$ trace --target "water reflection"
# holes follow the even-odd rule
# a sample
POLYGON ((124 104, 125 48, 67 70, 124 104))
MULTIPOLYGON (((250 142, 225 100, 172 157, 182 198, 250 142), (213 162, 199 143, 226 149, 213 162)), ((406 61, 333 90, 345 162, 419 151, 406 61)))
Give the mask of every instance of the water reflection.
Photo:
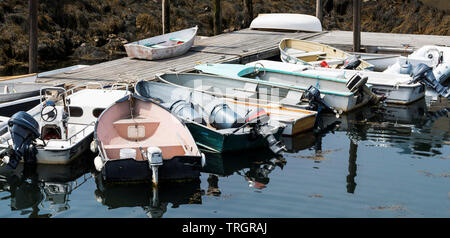
POLYGON ((91 170, 90 162, 90 156, 83 156, 68 165, 45 165, 41 164, 35 165, 25 165, 22 163, 14 170, 4 167, 0 167, 0 192, 7 193, 11 195, 1 197, 1 200, 11 200, 10 206, 12 211, 21 211, 20 215, 26 215, 31 218, 42 217, 51 217, 70 209, 69 201, 69 197, 72 192, 86 182, 90 177, 89 171, 91 170))
POLYGON ((172 204, 171 208, 177 208, 181 205, 188 204, 201 204, 202 202, 201 196, 202 192, 200 188, 200 179, 196 179, 187 181, 171 182, 161 182, 157 188, 150 183, 124 184, 104 184, 100 176, 96 176, 95 181, 97 185, 97 188, 94 193, 97 201, 106 206, 110 209, 114 209, 124 207, 138 207, 142 208, 146 215, 150 218, 161 218, 167 211, 168 203, 172 204))
POLYGON ((202 170, 202 172, 209 173, 207 195, 214 196, 220 196, 221 192, 218 186, 219 177, 227 177, 233 175, 237 175, 242 177, 246 181, 248 186, 257 189, 263 189, 267 187, 270 181, 269 174, 278 167, 281 169, 286 165, 286 160, 279 156, 275 157, 270 151, 262 150, 255 151, 237 154, 226 154, 206 153, 207 162, 205 166, 202 170))

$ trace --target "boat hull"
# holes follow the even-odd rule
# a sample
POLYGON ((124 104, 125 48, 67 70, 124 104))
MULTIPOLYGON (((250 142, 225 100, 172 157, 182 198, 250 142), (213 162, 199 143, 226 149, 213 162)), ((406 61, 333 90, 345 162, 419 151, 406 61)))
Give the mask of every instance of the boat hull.
POLYGON ((38 165, 39 164, 57 164, 61 165, 69 163, 79 156, 84 152, 88 150, 93 139, 93 131, 90 134, 74 145, 66 149, 53 150, 44 148, 38 148, 38 152, 36 155, 38 165))
MULTIPOLYGON (((221 133, 215 130, 212 130, 204 126, 200 125, 196 123, 185 123, 197 144, 204 149, 212 151, 218 153, 225 153, 237 151, 249 150, 259 148, 267 147, 267 141, 263 137, 254 135, 253 133, 240 133, 230 134, 221 133)), ((278 140, 282 133, 283 129, 281 126, 275 134, 274 132, 274 137, 278 140)))
MULTIPOLYGON (((143 160, 139 161, 134 159, 117 159, 113 160, 108 160, 105 164, 101 172, 103 180, 107 182, 135 182, 152 181, 152 171, 147 160, 143 160)), ((163 161, 163 165, 159 167, 158 178, 160 180, 174 180, 195 179, 200 176, 201 160, 201 156, 177 156, 163 161)))

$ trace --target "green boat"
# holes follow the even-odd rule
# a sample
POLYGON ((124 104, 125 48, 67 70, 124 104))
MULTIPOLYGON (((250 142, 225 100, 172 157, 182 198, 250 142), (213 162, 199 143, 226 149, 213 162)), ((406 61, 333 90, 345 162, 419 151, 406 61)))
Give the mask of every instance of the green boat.
POLYGON ((278 142, 285 127, 277 121, 271 120, 264 124, 259 123, 254 124, 243 121, 235 120, 236 118, 244 120, 249 112, 246 108, 240 105, 230 103, 216 97, 184 88, 162 83, 146 81, 139 81, 135 86, 135 90, 138 95, 154 99, 184 121, 198 146, 204 150, 217 153, 224 153, 268 147, 275 153, 281 152, 281 147, 278 142), (276 140, 269 143, 268 138, 272 136, 276 140), (222 122, 217 118, 223 118, 222 122), (262 134, 261 130, 266 130, 262 134), (229 121, 233 118, 232 122, 229 121))

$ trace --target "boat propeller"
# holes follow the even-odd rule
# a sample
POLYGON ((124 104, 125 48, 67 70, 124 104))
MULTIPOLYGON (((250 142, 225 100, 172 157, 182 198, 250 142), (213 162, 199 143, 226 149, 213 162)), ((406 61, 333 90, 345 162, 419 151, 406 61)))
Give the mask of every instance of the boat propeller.
POLYGON ((412 80, 408 83, 411 84, 416 83, 418 82, 426 86, 433 88, 437 93, 446 98, 450 98, 450 91, 449 87, 445 87, 437 81, 433 73, 432 68, 423 63, 419 63, 413 70, 411 74, 412 80))

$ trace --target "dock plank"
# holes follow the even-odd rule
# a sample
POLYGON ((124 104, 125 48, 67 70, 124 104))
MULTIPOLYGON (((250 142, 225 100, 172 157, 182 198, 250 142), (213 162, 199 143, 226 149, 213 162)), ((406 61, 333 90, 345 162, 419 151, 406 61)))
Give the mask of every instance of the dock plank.
MULTIPOLYGON (((37 82, 78 84, 92 81, 105 83, 122 82, 134 83, 138 80, 145 79, 149 80, 154 79, 156 74, 170 72, 186 72, 193 71, 196 64, 201 63, 246 63, 251 61, 279 55, 278 44, 282 38, 305 39, 334 46, 346 50, 352 49, 353 35, 351 31, 335 31, 315 33, 309 32, 279 32, 244 29, 243 30, 226 33, 210 37, 197 37, 194 45, 186 54, 177 57, 153 61, 134 59, 127 57, 97 64, 92 66, 38 78, 37 82)), ((450 36, 439 36, 362 32, 361 39, 361 47, 394 47, 398 48, 405 47, 401 44, 408 44, 410 48, 419 48, 424 45, 432 44, 443 45, 448 45, 450 41, 450 36)))

